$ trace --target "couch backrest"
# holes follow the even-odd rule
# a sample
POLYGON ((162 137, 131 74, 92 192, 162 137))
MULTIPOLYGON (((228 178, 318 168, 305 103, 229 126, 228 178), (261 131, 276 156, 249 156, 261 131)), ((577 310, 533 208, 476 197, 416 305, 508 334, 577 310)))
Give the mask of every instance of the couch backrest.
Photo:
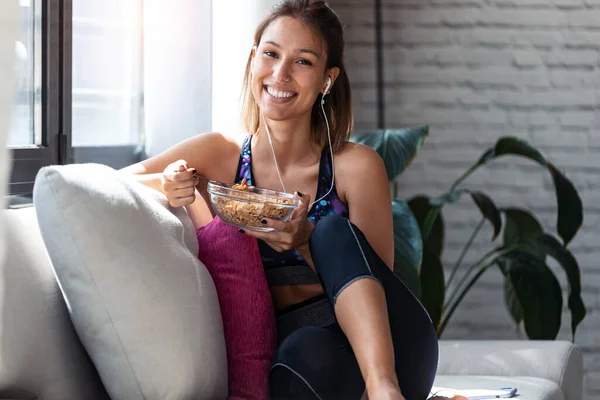
POLYGON ((34 207, 3 211, 7 252, 6 264, 0 267, 0 387, 16 386, 33 392, 45 400, 96 400, 108 398, 94 367, 78 338, 70 321, 68 310, 54 275, 51 263, 40 233, 34 207))

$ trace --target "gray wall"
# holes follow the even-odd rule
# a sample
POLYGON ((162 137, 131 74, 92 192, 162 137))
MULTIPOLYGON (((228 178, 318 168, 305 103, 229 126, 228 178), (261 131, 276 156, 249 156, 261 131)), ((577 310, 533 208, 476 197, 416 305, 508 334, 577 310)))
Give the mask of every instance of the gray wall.
MULTIPOLYGON (((11 157, 7 148, 13 106, 15 85, 15 42, 18 37, 20 23, 19 18, 19 8, 16 2, 0 2, 0 120, 0 209, 4 209, 6 201, 5 197, 6 189, 6 184, 9 174, 11 162, 11 157)), ((3 222, 0 218, 0 266, 4 265, 5 256, 4 237, 4 229, 3 222)))
MULTIPOLYGON (((575 341, 585 352, 585 388, 587 399, 600 397, 600 0, 384 0, 384 12, 386 128, 426 122, 431 128, 430 136, 412 166, 400 180, 400 197, 407 198, 417 193, 439 194, 502 135, 515 135, 529 140, 566 173, 580 191, 584 205, 584 225, 570 246, 582 268, 583 297, 589 312, 578 331, 575 341)), ((347 23, 347 61, 354 94, 357 131, 376 127, 374 23, 373 0, 330 0, 331 4, 347 23)), ((554 232, 556 210, 552 182, 547 173, 535 164, 511 158, 479 171, 467 181, 467 187, 480 189, 492 195, 498 206, 518 205, 533 209, 545 225, 554 232)), ((487 273, 465 299, 445 333, 444 338, 485 339, 507 339, 523 337, 513 326, 504 308, 500 273, 495 270, 487 273)), ((445 210, 448 231, 444 261, 446 266, 452 265, 480 217, 467 198, 445 210)), ((486 225, 467 260, 471 260, 490 248, 491 229, 486 225)), ((570 340, 570 315, 565 311, 560 338, 570 340)), ((564 288, 564 273, 555 269, 564 288)))

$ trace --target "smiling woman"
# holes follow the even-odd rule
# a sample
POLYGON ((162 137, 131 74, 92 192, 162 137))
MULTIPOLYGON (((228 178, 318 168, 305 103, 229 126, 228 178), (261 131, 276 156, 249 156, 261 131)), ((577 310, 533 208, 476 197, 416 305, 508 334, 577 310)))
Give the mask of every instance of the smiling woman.
MULTIPOLYGON (((239 229, 240 238, 255 237, 277 316, 278 349, 270 373, 270 399, 359 399, 366 390, 370 400, 425 400, 434 380, 438 357, 437 337, 429 316, 420 303, 392 272, 394 253, 391 201, 387 175, 382 159, 372 148, 348 142, 353 123, 350 85, 344 63, 344 41, 342 24, 334 11, 323 0, 283 0, 274 7, 258 26, 248 52, 244 78, 242 118, 247 135, 241 144, 220 133, 202 134, 177 144, 161 154, 126 169, 138 175, 140 181, 164 193, 173 207, 186 207, 191 213, 200 232, 208 224, 219 223, 218 217, 212 221, 205 181, 193 179, 197 175, 224 182, 232 182, 292 193, 298 204, 289 221, 261 218, 262 230, 239 229)), ((237 317, 223 313, 224 319, 237 317)))

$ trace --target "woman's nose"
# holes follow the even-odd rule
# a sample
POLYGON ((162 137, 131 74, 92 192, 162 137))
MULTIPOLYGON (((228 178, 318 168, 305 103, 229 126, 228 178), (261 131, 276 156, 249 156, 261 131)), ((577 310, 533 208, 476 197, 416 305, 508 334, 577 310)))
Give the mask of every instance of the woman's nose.
POLYGON ((281 61, 275 65, 273 73, 274 78, 279 82, 286 82, 290 80, 290 68, 288 64, 288 63, 282 60, 283 61, 281 61))

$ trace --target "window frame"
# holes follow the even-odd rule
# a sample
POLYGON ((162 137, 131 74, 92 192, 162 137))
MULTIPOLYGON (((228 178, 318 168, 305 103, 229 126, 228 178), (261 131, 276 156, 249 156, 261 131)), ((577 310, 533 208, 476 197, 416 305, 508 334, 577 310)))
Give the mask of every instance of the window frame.
POLYGON ((73 32, 73 13, 72 0, 42 0, 41 31, 41 66, 42 70, 41 89, 41 144, 11 148, 12 157, 11 173, 8 185, 8 208, 17 207, 32 203, 33 188, 36 176, 40 169, 46 166, 93 162, 105 164, 117 169, 140 161, 145 158, 144 144, 118 146, 72 147, 72 54, 73 32))
POLYGON ((64 0, 48 0, 42 2, 41 29, 41 57, 42 78, 40 94, 41 98, 41 145, 12 148, 12 165, 8 189, 9 201, 12 196, 23 197, 31 196, 34 180, 39 169, 47 165, 60 164, 60 153, 59 148, 63 137, 61 116, 63 106, 61 102, 62 88, 62 62, 61 57, 69 57, 63 53, 69 52, 64 47, 62 41, 64 36, 61 27, 64 0))

